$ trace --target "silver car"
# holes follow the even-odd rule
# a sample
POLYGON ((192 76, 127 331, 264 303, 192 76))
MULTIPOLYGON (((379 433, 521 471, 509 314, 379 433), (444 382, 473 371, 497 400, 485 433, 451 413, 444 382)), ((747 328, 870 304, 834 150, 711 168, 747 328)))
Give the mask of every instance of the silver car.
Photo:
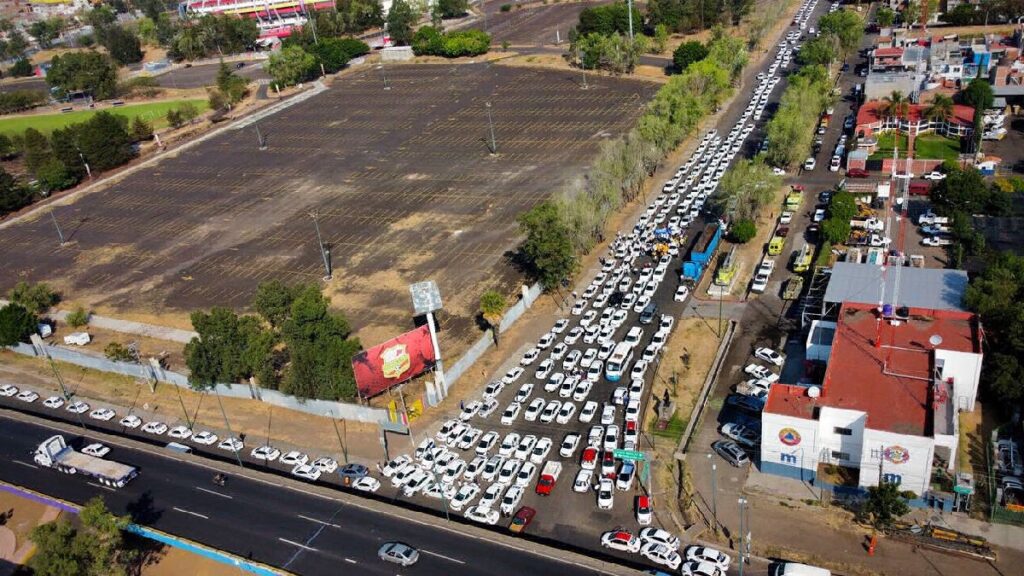
POLYGON ((416 563, 419 558, 419 552, 415 549, 405 544, 397 542, 387 542, 378 550, 378 557, 384 561, 398 564, 402 566, 410 566, 416 563))

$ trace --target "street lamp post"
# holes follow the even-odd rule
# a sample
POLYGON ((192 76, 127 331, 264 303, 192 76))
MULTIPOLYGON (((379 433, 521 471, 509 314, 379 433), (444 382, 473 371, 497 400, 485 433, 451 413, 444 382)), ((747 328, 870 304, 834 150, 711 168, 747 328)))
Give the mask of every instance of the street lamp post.
POLYGON ((711 477, 712 481, 712 496, 713 528, 714 532, 718 533, 717 508, 717 467, 716 463, 712 461, 713 457, 710 453, 707 456, 711 466, 712 473, 711 477))
POLYGON ((316 211, 312 211, 310 215, 314 222, 318 245, 322 257, 325 273, 324 280, 329 282, 332 278, 332 275, 330 263, 330 255, 329 248, 323 243, 322 238, 318 224, 318 215, 316 211))
POLYGON ((497 152, 496 143, 495 133, 494 129, 492 116, 491 111, 491 103, 489 100, 485 105, 488 120, 490 136, 490 152, 493 156, 497 152))
POLYGON ((58 234, 61 246, 65 245, 66 241, 58 222, 55 217, 53 210, 51 208, 50 213, 51 218, 58 234))

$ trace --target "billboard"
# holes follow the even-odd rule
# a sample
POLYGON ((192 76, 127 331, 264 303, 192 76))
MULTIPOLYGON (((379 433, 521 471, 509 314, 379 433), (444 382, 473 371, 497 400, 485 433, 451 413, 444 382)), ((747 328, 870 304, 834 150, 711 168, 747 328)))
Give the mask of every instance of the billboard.
POLYGON ((403 334, 384 343, 354 355, 352 359, 352 365, 358 391, 362 397, 372 397, 433 367, 436 360, 433 349, 428 325, 403 334))

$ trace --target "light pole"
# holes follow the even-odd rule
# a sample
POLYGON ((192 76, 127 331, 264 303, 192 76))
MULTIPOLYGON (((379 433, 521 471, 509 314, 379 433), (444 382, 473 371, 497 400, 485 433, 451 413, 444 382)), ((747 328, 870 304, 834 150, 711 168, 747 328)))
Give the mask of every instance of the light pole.
POLYGON ((712 486, 712 496, 713 528, 714 532, 717 534, 718 530, 717 513, 717 466, 715 462, 713 462, 713 455, 707 454, 708 459, 711 464, 712 476, 711 474, 712 486))
POLYGON ((387 91, 391 89, 386 74, 385 68, 383 64, 379 64, 377 67, 381 72, 382 77, 384 86, 383 89, 387 91))
POLYGON ((257 137, 258 147, 261 151, 267 149, 267 145, 265 137, 262 134, 259 128, 258 124, 256 124, 255 127, 257 137))
POLYGON ((635 40, 634 39, 633 25, 632 12, 632 0, 628 0, 628 3, 627 7, 628 11, 629 31, 629 36, 631 41, 635 40))
POLYGON ((745 559, 744 561, 744 537, 746 526, 745 528, 744 514, 745 506, 747 502, 746 499, 742 497, 738 499, 739 509, 739 541, 738 545, 739 557, 739 576, 743 576, 745 559))
POLYGON ((495 134, 492 117, 491 110, 491 101, 486 101, 485 106, 488 120, 490 136, 490 154, 493 155, 497 153, 495 134))
MULTIPOLYGON (((340 446, 342 450, 344 464, 349 464, 348 456, 347 447, 343 440, 342 441, 342 436, 338 428, 337 421, 333 415, 333 411, 328 409, 327 415, 331 420, 340 446)), ((343 422, 347 422, 344 419, 343 422)), ((347 424, 346 426, 346 432, 347 430, 347 424)))
POLYGON ((83 163, 85 169, 90 180, 93 178, 90 167, 88 163, 80 149, 78 149, 79 156, 83 163))
POLYGON ((325 272, 324 280, 329 282, 332 278, 332 274, 330 264, 330 254, 329 250, 322 241, 322 237, 318 225, 318 214, 315 210, 309 213, 314 222, 317 237, 318 245, 323 261, 325 272))
POLYGON ((749 510, 747 498, 741 497, 738 499, 739 509, 739 522, 740 524, 738 548, 739 552, 739 575, 743 576, 744 570, 744 564, 749 562, 751 539, 749 518, 748 514, 749 510))
POLYGON ((58 222, 57 221, 54 214, 53 209, 49 211, 51 218, 56 229, 59 237, 60 242, 60 246, 65 246, 66 241, 58 222))

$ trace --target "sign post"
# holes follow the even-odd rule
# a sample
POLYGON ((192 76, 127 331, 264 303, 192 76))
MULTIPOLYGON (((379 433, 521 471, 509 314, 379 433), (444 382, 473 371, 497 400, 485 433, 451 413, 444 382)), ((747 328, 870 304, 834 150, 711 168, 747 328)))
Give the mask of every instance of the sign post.
POLYGON ((443 307, 441 297, 435 281, 430 280, 410 285, 410 291, 416 315, 426 315, 435 358, 435 379, 440 400, 447 396, 448 386, 444 373, 442 358, 440 354, 436 330, 435 318, 433 313, 443 307))

